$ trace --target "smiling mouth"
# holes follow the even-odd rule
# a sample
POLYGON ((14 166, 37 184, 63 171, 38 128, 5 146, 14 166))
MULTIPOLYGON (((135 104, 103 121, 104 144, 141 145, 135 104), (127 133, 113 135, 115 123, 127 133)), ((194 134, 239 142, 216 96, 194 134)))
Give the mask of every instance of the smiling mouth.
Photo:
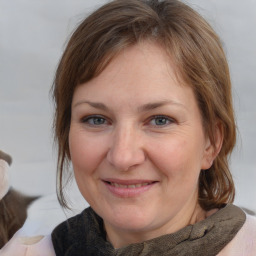
POLYGON ((129 188, 131 189, 138 188, 150 185, 156 182, 146 182, 142 183, 130 184, 122 184, 114 182, 106 182, 110 185, 117 188, 129 188))
POLYGON ((105 180, 103 181, 110 192, 114 195, 118 197, 125 198, 130 198, 139 196, 152 188, 159 181, 146 181, 148 180, 143 181, 139 181, 131 180, 127 181, 119 180, 105 180))

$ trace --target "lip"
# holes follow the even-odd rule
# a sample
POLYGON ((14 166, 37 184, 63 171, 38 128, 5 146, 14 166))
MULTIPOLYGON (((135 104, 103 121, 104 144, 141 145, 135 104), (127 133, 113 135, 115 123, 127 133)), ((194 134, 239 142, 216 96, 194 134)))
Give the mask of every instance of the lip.
POLYGON ((158 183, 158 181, 152 180, 130 180, 110 179, 104 179, 103 182, 109 191, 114 195, 118 197, 125 198, 130 198, 139 196, 149 190, 158 183))

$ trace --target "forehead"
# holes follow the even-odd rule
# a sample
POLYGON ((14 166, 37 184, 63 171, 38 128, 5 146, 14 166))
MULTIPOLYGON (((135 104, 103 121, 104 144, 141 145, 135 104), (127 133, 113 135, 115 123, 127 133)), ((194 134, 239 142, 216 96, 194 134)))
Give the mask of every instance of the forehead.
POLYGON ((124 50, 114 58, 98 76, 83 84, 79 85, 75 91, 73 99, 73 105, 80 101, 88 101, 103 102, 108 105, 115 104, 121 106, 128 102, 131 105, 142 105, 154 102, 163 102, 167 101, 182 102, 187 105, 194 105, 194 99, 192 89, 181 82, 180 79, 177 79, 176 70, 172 63, 171 59, 163 48, 157 44, 146 42, 137 44, 124 50))
POLYGON ((135 71, 141 72, 140 66, 143 65, 158 71, 163 72, 167 70, 170 74, 170 78, 174 78, 179 80, 179 84, 185 84, 184 80, 182 79, 182 75, 178 66, 180 63, 176 61, 176 57, 172 50, 172 46, 165 43, 156 39, 146 38, 136 43, 132 43, 127 45, 114 46, 107 51, 103 56, 99 58, 95 64, 92 69, 92 76, 87 77, 87 73, 86 73, 80 77, 80 84, 93 80, 98 77, 106 76, 107 73, 109 78, 112 73, 110 73, 111 68, 110 67, 114 66, 117 62, 121 64, 118 69, 112 69, 112 71, 116 73, 117 71, 121 72, 122 67, 126 67, 122 70, 124 70, 133 66, 135 71), (132 61, 136 58, 136 62, 132 61), (106 68, 108 72, 104 72, 106 68))
MULTIPOLYGON (((147 77, 151 77, 149 73, 153 71, 152 76, 156 74, 157 72, 161 74, 165 73, 165 75, 169 75, 169 79, 176 79, 176 75, 178 77, 179 74, 178 69, 174 64, 173 58, 167 52, 165 48, 159 43, 155 41, 148 40, 144 40, 140 42, 125 48, 121 52, 115 56, 108 66, 108 73, 112 66, 114 66, 117 62, 122 65, 118 66, 120 67, 119 71, 126 72, 126 69, 133 70, 134 74, 145 72, 147 75, 147 77)), ((115 73, 117 69, 113 70, 115 73)))

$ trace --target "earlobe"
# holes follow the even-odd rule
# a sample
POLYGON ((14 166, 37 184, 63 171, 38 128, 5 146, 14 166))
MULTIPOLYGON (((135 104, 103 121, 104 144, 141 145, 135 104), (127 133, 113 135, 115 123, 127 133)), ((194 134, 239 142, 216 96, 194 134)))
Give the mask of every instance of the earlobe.
POLYGON ((207 138, 206 145, 204 153, 204 155, 201 168, 203 170, 209 169, 212 165, 215 158, 216 158, 220 151, 222 147, 223 139, 223 127, 221 123, 221 122, 218 121, 215 126, 214 133, 213 141, 212 142, 208 136, 207 138))

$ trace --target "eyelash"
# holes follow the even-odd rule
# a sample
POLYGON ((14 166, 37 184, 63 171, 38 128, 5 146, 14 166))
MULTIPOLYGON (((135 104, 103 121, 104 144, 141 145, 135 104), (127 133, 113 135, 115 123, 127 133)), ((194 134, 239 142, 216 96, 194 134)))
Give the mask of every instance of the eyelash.
MULTIPOLYGON (((176 122, 174 119, 164 115, 154 115, 156 116, 151 116, 146 122, 146 124, 148 124, 153 127, 165 127, 171 124, 176 122), (150 124, 151 122, 155 120, 155 121, 158 119, 164 119, 167 123, 168 121, 167 125, 166 123, 158 125, 156 124, 150 124)), ((92 127, 99 127, 103 125, 107 125, 112 123, 110 122, 109 122, 107 118, 101 115, 92 115, 85 117, 81 119, 81 122, 87 124, 92 127), (104 122, 103 123, 97 124, 95 122, 96 119, 100 119, 104 122), (91 119, 94 123, 90 123, 91 119)))

